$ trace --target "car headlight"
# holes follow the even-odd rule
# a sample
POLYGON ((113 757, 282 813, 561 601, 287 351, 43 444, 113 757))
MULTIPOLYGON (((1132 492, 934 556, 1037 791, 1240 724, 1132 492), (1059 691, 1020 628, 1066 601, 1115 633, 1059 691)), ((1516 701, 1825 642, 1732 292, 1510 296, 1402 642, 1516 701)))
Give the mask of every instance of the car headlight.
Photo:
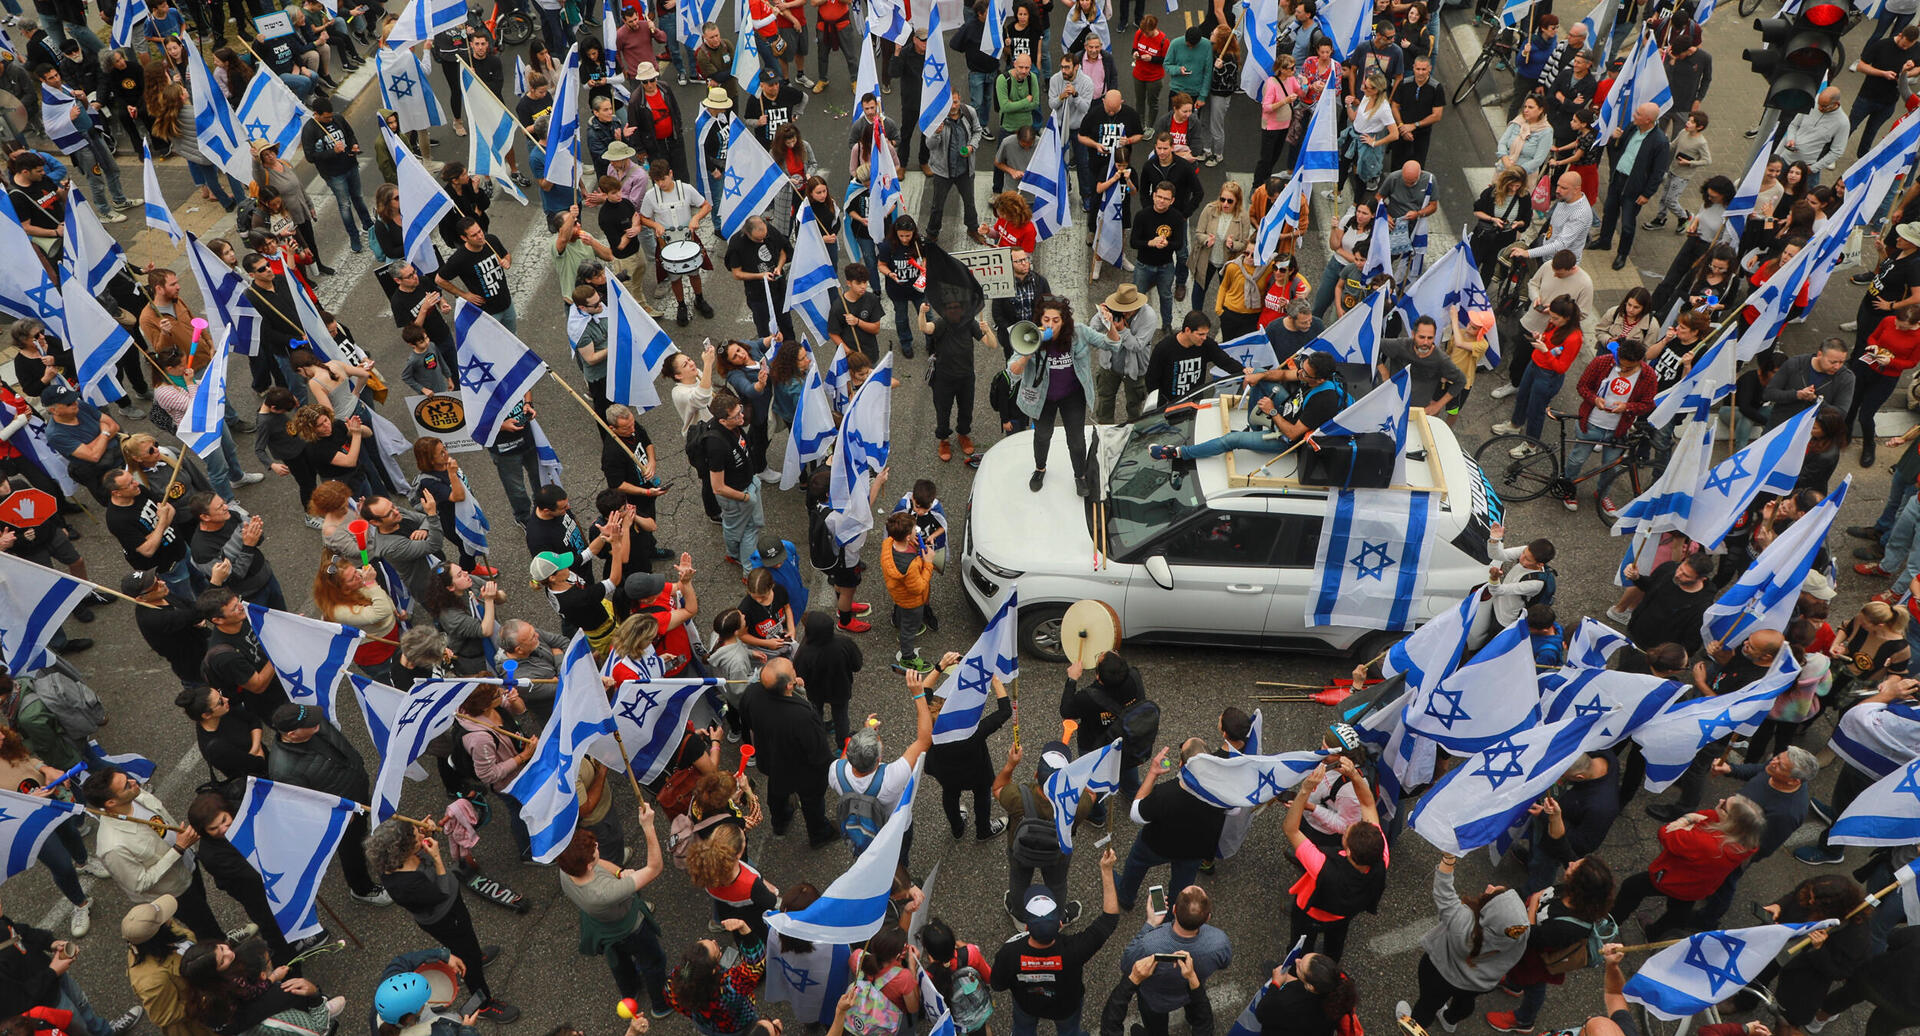
POLYGON ((1010 570, 995 564, 976 553, 973 559, 976 564, 998 578, 1011 581, 1019 579, 1024 573, 1019 571, 1010 570))

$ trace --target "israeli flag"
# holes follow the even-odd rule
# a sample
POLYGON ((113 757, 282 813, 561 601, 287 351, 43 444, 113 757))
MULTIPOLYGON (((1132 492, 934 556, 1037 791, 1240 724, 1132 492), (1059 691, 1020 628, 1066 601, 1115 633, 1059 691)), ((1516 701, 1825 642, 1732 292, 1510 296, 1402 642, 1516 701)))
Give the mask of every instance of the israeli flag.
POLYGON ((1415 688, 1438 682, 1454 671, 1465 655, 1467 642, 1477 620, 1480 604, 1478 590, 1466 595, 1458 605, 1437 615, 1388 649, 1381 662, 1383 676, 1390 678, 1399 675, 1406 676, 1408 685, 1415 688))
MULTIPOLYGON (((401 132, 415 132, 448 123, 447 115, 434 93, 423 61, 415 50, 375 50, 374 57, 382 106, 396 112, 401 132)), ((462 87, 465 88, 466 66, 462 61, 462 87)))
POLYGON ((1783 630, 1789 621, 1801 587, 1818 554, 1823 550, 1826 536, 1851 485, 1850 475, 1824 500, 1762 550, 1746 572, 1707 609, 1702 624, 1702 639, 1710 643, 1718 640, 1727 650, 1735 647, 1756 629, 1783 630))
POLYGON ((796 912, 770 912, 764 916, 768 925, 776 933, 819 944, 857 944, 872 936, 884 922, 900 848, 912 822, 913 807, 925 760, 922 756, 894 809, 869 846, 844 873, 835 879, 812 905, 796 912))
POLYGON ((1031 197, 1037 240, 1043 241, 1073 225, 1068 187, 1069 181, 1064 148, 1056 118, 1050 114, 1019 184, 1019 190, 1031 197))
POLYGON ((666 359, 677 351, 673 342, 626 287, 617 283, 618 278, 609 278, 605 317, 608 321, 606 389, 609 399, 644 413, 661 403, 653 382, 666 359))
MULTIPOLYGON (((149 759, 136 753, 107 753, 97 739, 89 738, 81 748, 81 753, 90 768, 111 768, 121 770, 141 782, 150 782, 157 771, 155 764, 149 759)), ((56 660, 56 667, 71 669, 64 661, 56 660)))
POLYGON ((465 22, 468 14, 464 0, 410 0, 390 30, 385 41, 385 48, 396 49, 430 41, 439 33, 459 26, 465 22))
POLYGON ((1110 154, 1107 178, 1113 181, 1101 195, 1098 211, 1095 216, 1096 237, 1094 250, 1096 257, 1118 267, 1125 261, 1124 211, 1128 194, 1124 180, 1116 178, 1116 156, 1110 154))
POLYGON ((1672 704, 1689 689, 1689 684, 1650 676, 1575 665, 1544 675, 1539 682, 1542 690, 1539 712, 1542 722, 1556 722, 1570 715, 1596 714, 1601 717, 1596 732, 1607 745, 1617 744, 1672 704))
POLYGON ((731 69, 731 73, 744 96, 756 93, 764 73, 756 33, 745 23, 749 21, 744 14, 748 5, 741 4, 739 10, 744 13, 738 20, 736 44, 731 69))
POLYGON ((722 238, 730 238, 744 226, 748 217, 764 212, 780 191, 788 186, 787 178, 773 162, 770 155, 754 136, 743 120, 733 118, 727 127, 726 164, 723 173, 722 196, 719 203, 722 238))
POLYGON ((1500 24, 1507 29, 1517 29, 1527 17, 1527 13, 1539 0, 1504 0, 1499 15, 1500 24))
POLYGON ((1711 550, 1718 547, 1760 493, 1785 494, 1793 491, 1800 472, 1817 407, 1810 407, 1723 460, 1708 473, 1692 503, 1684 529, 1687 536, 1711 550))
MULTIPOLYGON (((870 95, 876 97, 876 104, 883 94, 880 88, 877 66, 876 48, 872 37, 862 34, 860 38, 861 54, 857 70, 853 96, 856 103, 870 95)), ((884 119, 884 109, 880 113, 884 119)))
POLYGON ((60 287, 60 295, 66 309, 67 343, 72 350, 79 390, 83 398, 97 406, 103 406, 123 399, 128 395, 119 382, 116 367, 121 356, 134 345, 131 335, 102 305, 80 277, 71 277, 60 287))
MULTIPOLYGON (((885 137, 881 123, 876 122, 870 172, 871 190, 868 223, 869 236, 876 244, 884 241, 893 219, 904 206, 903 191, 898 171, 897 157, 891 143, 885 137)), ((1062 185, 1066 183, 1063 172, 1062 185)))
POLYGON ((1763 143, 1757 148, 1748 169, 1738 184, 1733 199, 1728 203, 1725 214, 1726 230, 1736 242, 1742 239, 1747 220, 1754 213, 1767 166, 1772 158, 1772 149, 1763 143))
POLYGON ((1240 76, 1240 91, 1257 102, 1261 99, 1265 82, 1273 73, 1277 56, 1280 31, 1280 12, 1277 0, 1240 0, 1242 14, 1238 28, 1243 41, 1243 54, 1240 76))
POLYGON ((189 69, 188 82, 196 135, 202 150, 215 164, 243 182, 252 180, 251 156, 237 123, 232 106, 196 47, 186 47, 189 69))
POLYGON ((454 680, 424 680, 405 692, 355 675, 352 680, 376 744, 381 745, 381 763, 372 786, 373 821, 383 822, 399 810, 406 779, 425 780, 428 774, 417 763, 431 742, 452 727, 459 707, 479 685, 476 681, 454 680), (391 713, 377 714, 379 705, 391 705, 391 713))
MULTIPOLYGON (((0 264, 0 310, 19 318, 39 320, 64 341, 71 341, 59 289, 40 262, 26 263, 0 264)), ((0 206, 0 252, 26 256, 24 249, 34 248, 10 205, 0 206)))
POLYGON ((1683 774, 1699 751, 1727 736, 1751 734, 1765 720, 1777 697, 1797 680, 1800 668, 1790 651, 1780 651, 1767 673, 1744 688, 1725 695, 1695 699, 1675 704, 1643 722, 1629 735, 1640 748, 1647 765, 1644 788, 1656 794, 1666 789, 1683 774))
POLYGON ((1117 738, 1109 744, 1083 755, 1050 773, 1043 788, 1053 808, 1057 836, 1062 853, 1070 853, 1073 849, 1073 823, 1083 794, 1092 794, 1096 802, 1118 789, 1122 759, 1121 740, 1117 738))
POLYGON ((1859 795, 1835 822, 1829 833, 1829 841, 1835 844, 1877 846, 1905 846, 1920 840, 1920 758, 1883 777, 1859 795))
POLYGON ((908 37, 914 31, 903 0, 873 0, 868 15, 868 31, 871 35, 888 40, 898 45, 908 45, 908 37))
MULTIPOLYGON (((1437 343, 1444 345, 1451 340, 1452 330, 1451 314, 1456 308, 1491 311, 1492 306, 1463 232, 1460 240, 1443 258, 1420 274, 1395 303, 1410 327, 1420 316, 1431 316, 1437 323, 1437 343)), ((1490 327, 1486 334, 1488 346, 1479 364, 1484 369, 1496 369, 1501 359, 1497 330, 1490 327)))
POLYGON ((1920 145, 1920 125, 1903 119, 1879 141, 1848 168, 1844 175, 1844 183, 1849 194, 1865 187, 1871 179, 1886 168, 1905 169, 1911 164, 1920 145))
POLYGON ((928 1036, 957 1036, 957 1030, 947 1001, 939 992, 928 973, 922 968, 919 972, 919 984, 923 999, 921 1018, 928 1024, 928 1036))
POLYGON ((890 432, 894 353, 890 352, 876 364, 845 410, 834 446, 831 468, 830 497, 832 512, 825 521, 844 553, 856 555, 873 521, 867 497, 872 476, 885 466, 890 449, 890 432))
POLYGON ((1370 370, 1378 366, 1377 349, 1382 338, 1386 312, 1390 304, 1384 287, 1375 289, 1358 305, 1349 310, 1311 342, 1301 348, 1300 352, 1327 351, 1342 363, 1364 364, 1370 370))
POLYGON ((851 378, 846 348, 843 344, 836 348, 832 362, 823 373, 824 384, 834 397, 836 411, 843 411, 851 399, 851 378))
POLYGON ((1696 25, 1704 27, 1716 9, 1717 0, 1703 0, 1695 13, 1694 20, 1696 25))
POLYGON ((1746 299, 1746 306, 1758 311, 1755 320, 1741 333, 1736 351, 1736 359, 1743 363, 1772 347, 1784 328, 1802 290, 1806 289, 1816 256, 1815 249, 1811 246, 1802 249, 1791 259, 1780 265, 1770 277, 1746 299))
POLYGON ((75 803, 23 794, 10 790, 0 789, 0 863, 0 883, 35 866, 40 849, 60 824, 83 814, 81 807, 75 803))
POLYGON ((1626 636, 1606 625, 1589 617, 1583 617, 1567 645, 1566 657, 1568 665, 1596 669, 1605 669, 1614 653, 1621 647, 1631 645, 1626 636))
POLYGON ((460 84, 469 132, 468 169, 473 175, 489 177, 497 188, 523 205, 529 204, 526 195, 513 180, 509 161, 515 146, 514 135, 518 128, 513 116, 463 61, 460 84))
POLYGON ((144 211, 147 226, 165 231, 176 248, 184 244, 186 233, 174 217, 160 188, 156 170, 149 148, 142 144, 143 171, 144 211))
POLYGON ((249 620, 265 654, 273 664, 292 702, 316 706, 327 720, 339 726, 335 708, 335 694, 365 633, 351 627, 250 603, 247 607, 249 620))
MULTIPOLYGON (((1296 161, 1293 179, 1309 184, 1318 182, 1337 183, 1339 176, 1339 126, 1338 91, 1333 91, 1333 97, 1324 89, 1313 109, 1300 153, 1296 161)), ((1343 3, 1364 3, 1370 10, 1372 0, 1338 0, 1343 3)), ((1323 6, 1316 18, 1325 18, 1327 9, 1323 6)))
POLYGON ((1693 935, 1647 959, 1627 981, 1623 992, 1627 1001, 1643 1005, 1649 1013, 1668 1021, 1680 1020, 1713 1007, 1756 979, 1792 939, 1838 925, 1840 921, 1829 919, 1813 923, 1763 925, 1736 930, 1711 931, 1693 935))
POLYGON ((228 338, 223 335, 218 341, 209 365, 194 385, 187 407, 175 432, 185 446, 204 459, 212 457, 222 446, 227 394, 228 362, 231 356, 228 338))
POLYGON ((276 74, 255 74, 237 108, 237 120, 248 141, 269 140, 275 142, 283 155, 296 154, 302 130, 311 114, 292 91, 276 74))
POLYGON ((414 265, 424 280, 439 269, 439 263, 435 250, 436 231, 444 219, 458 212, 455 204, 424 166, 383 123, 380 127, 383 143, 395 163, 405 258, 414 265))
POLYGON ((1391 235, 1384 226, 1376 226, 1369 236, 1369 249, 1361 270, 1362 282, 1370 282, 1375 276, 1386 275, 1391 276, 1393 272, 1392 265, 1391 235))
POLYGON ((1715 422, 1707 419, 1694 419, 1683 424, 1667 466, 1650 488, 1621 508, 1611 533, 1631 538, 1616 574, 1615 585, 1627 586, 1626 568, 1631 563, 1644 575, 1655 570, 1662 534, 1684 529, 1711 469, 1715 422))
POLYGON ((563 184, 571 186, 579 181, 581 172, 579 156, 581 85, 579 46, 571 46, 554 89, 554 103, 543 148, 546 159, 544 178, 557 185, 563 184))
POLYGON ((929 12, 929 33, 921 76, 922 84, 917 124, 922 134, 928 134, 946 119, 953 102, 953 94, 944 34, 940 22, 940 12, 937 4, 929 12))
POLYGON ((1864 225, 1879 209, 1896 180, 1904 172, 1905 166, 1880 168, 1862 189, 1849 192, 1809 247, 1816 254, 1808 271, 1808 307, 1817 302, 1837 265, 1853 230, 1864 225))
POLYGON ((591 755, 616 772, 625 768, 612 740, 617 724, 584 633, 576 633, 566 650, 552 715, 536 741, 534 754, 505 791, 521 804, 520 815, 529 830, 534 861, 548 864, 567 846, 578 823, 579 811, 575 767, 584 756, 591 755))
POLYGON ((1299 227, 1302 219, 1308 186, 1306 181, 1297 176, 1289 180, 1278 197, 1271 202, 1256 232, 1255 245, 1255 259, 1263 264, 1272 260, 1277 252, 1287 231, 1299 227))
POLYGON ((1500 738, 1469 756, 1439 779, 1424 793, 1408 818, 1411 828, 1442 852, 1458 856, 1495 842, 1516 825, 1529 807, 1556 782, 1577 757, 1599 743, 1594 733, 1599 717, 1576 715, 1555 723, 1537 723, 1500 738))
POLYGON ((1610 28, 1617 0, 1599 0, 1580 22, 1587 30, 1587 38, 1597 50, 1605 50, 1604 42, 1608 37, 1602 35, 1603 29, 1610 28))
POLYGON ((457 297, 452 300, 457 346, 458 382, 475 441, 490 446, 500 433, 500 424, 513 413, 537 382, 548 374, 547 365, 504 326, 480 308, 457 297))
POLYGON ((1375 747, 1379 754, 1379 790, 1383 813, 1398 811, 1403 789, 1418 787, 1431 781, 1438 766, 1438 748, 1433 742, 1408 730, 1403 721, 1404 712, 1414 695, 1410 680, 1402 679, 1402 685, 1408 688, 1354 722, 1363 742, 1375 747))
POLYGON ((822 365, 812 345, 803 343, 812 361, 809 365, 796 406, 781 472, 780 488, 790 489, 797 484, 803 464, 825 457, 830 449, 836 429, 835 400, 823 377, 822 365))
POLYGON ((1001 56, 1004 45, 1004 22, 1010 15, 1008 0, 989 0, 985 23, 977 51, 997 59, 1001 56))
POLYGON ((1353 54, 1363 39, 1370 38, 1374 9, 1373 0, 1331 0, 1320 6, 1314 17, 1320 30, 1333 43, 1335 60, 1344 62, 1353 54))
POLYGON ((110 32, 110 45, 116 49, 133 49, 143 40, 137 28, 149 20, 149 10, 145 0, 122 0, 115 9, 110 32))
POLYGON ((978 728, 992 695, 992 682, 997 678, 1004 684, 1019 676, 1017 641, 1017 591, 1011 592, 959 662, 950 681, 941 685, 941 692, 945 699, 939 713, 934 720, 932 739, 935 745, 962 742, 972 737, 978 728))
POLYGON ((642 783, 652 782, 666 769, 687 729, 687 718, 696 704, 709 694, 717 691, 723 681, 711 679, 672 680, 627 680, 617 687, 613 707, 613 716, 622 741, 628 748, 634 773, 642 783))
POLYGON ((465 498, 455 503, 455 533, 468 554, 485 555, 488 550, 490 523, 478 503, 464 469, 460 469, 457 476, 465 492, 465 498))
POLYGON ((769 939, 767 943, 767 965, 760 1000, 762 1004, 785 1002, 790 1005, 794 1017, 803 1023, 829 1026, 835 1019, 837 1002, 854 977, 849 965, 852 947, 846 944, 809 943, 810 950, 786 950, 781 939, 769 939))
POLYGON ((10 673, 25 673, 51 666, 56 659, 47 646, 70 613, 83 603, 91 591, 90 584, 8 553, 0 553, 0 652, 10 673))
POLYGON ((227 831, 227 840, 259 874, 276 921, 286 939, 300 939, 324 933, 316 912, 316 899, 327 868, 339 847, 351 816, 366 809, 352 800, 291 784, 248 776, 246 792, 227 831))
MULTIPOLYGON (((1221 344, 1221 349, 1249 369, 1263 370, 1275 366, 1276 362, 1272 342, 1267 338, 1264 329, 1257 329, 1221 344)), ((1209 369, 1210 376, 1221 379, 1226 376, 1225 370, 1216 366, 1209 369)))
MULTIPOLYGON (((513 95, 518 96, 525 96, 529 91, 528 77, 529 69, 523 57, 516 56, 514 62, 514 72, 513 95)), ((697 40, 689 47, 697 46, 697 40)))
POLYGON ((89 145, 87 133, 78 127, 75 109, 81 107, 72 94, 63 89, 57 90, 42 83, 40 96, 42 107, 43 128, 57 149, 64 155, 69 155, 89 145))
MULTIPOLYGON (((1407 366, 1326 421, 1312 433, 1312 437, 1358 435, 1364 433, 1382 433, 1394 437, 1397 448, 1404 448, 1410 411, 1411 366, 1407 366)), ((1308 449, 1318 449, 1317 443, 1309 442, 1308 449)))
POLYGON ((1469 755, 1533 722, 1531 706, 1538 700, 1536 673, 1527 623, 1524 614, 1500 632, 1467 663, 1429 687, 1420 687, 1405 710, 1404 721, 1408 728, 1431 739, 1455 755, 1469 755))
POLYGON ((195 235, 187 233, 187 260, 205 303, 203 316, 209 324, 207 334, 215 340, 228 340, 236 352, 252 356, 258 349, 258 316, 251 303, 246 301, 246 282, 238 272, 226 266, 195 235))
POLYGON ((1899 885, 1902 905, 1906 923, 1911 926, 1920 924, 1920 857, 1909 862, 1895 871, 1894 876, 1899 885))
POLYGON ((118 242, 104 227, 94 209, 69 180, 66 187, 68 194, 64 224, 66 231, 66 255, 61 262, 68 276, 82 279, 89 291, 97 297, 105 296, 108 283, 115 274, 127 268, 126 256, 118 242))
POLYGON ((1626 130, 1629 136, 1632 131, 1630 124, 1633 111, 1641 104, 1651 102, 1664 114, 1672 107, 1672 97, 1659 45, 1651 29, 1643 29, 1607 96, 1602 102, 1595 128, 1599 140, 1609 140, 1615 130, 1626 130))
POLYGON ((1696 357, 1690 370, 1680 380, 1658 395, 1655 408, 1647 419, 1650 427, 1665 427, 1683 412, 1691 412, 1703 421, 1708 419, 1712 407, 1732 392, 1737 380, 1735 356, 1737 350, 1736 339, 1730 334, 1723 333, 1705 353, 1696 357))
POLYGON ((528 430, 535 447, 541 484, 549 485, 563 485, 563 467, 556 449, 551 443, 538 420, 528 421, 528 430))
POLYGON ((18 449, 37 467, 60 487, 62 495, 73 496, 81 490, 69 473, 66 457, 53 449, 48 441, 45 421, 23 400, 16 405, 0 397, 0 424, 10 424, 24 417, 25 425, 7 442, 18 449))
MULTIPOLYGON (((806 303, 829 300, 831 291, 837 286, 837 279, 820 224, 811 205, 801 205, 796 222, 784 310, 789 312, 804 308, 806 303)), ((823 333, 816 341, 826 341, 823 333)))
POLYGON ((1224 809, 1255 806, 1274 800, 1293 788, 1326 758, 1322 752, 1298 751, 1267 756, 1249 753, 1222 757, 1211 755, 1195 756, 1181 768, 1179 780, 1182 786, 1202 800, 1224 809))

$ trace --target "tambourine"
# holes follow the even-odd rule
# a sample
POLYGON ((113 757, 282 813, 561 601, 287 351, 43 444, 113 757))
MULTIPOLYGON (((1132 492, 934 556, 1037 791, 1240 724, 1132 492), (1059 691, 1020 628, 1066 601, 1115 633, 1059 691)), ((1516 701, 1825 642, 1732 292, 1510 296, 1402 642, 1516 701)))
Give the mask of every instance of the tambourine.
POLYGON ((1428 1036, 1427 1030, 1408 1015, 1400 1015, 1395 1019, 1403 1036, 1428 1036))
POLYGON ((1104 653, 1114 650, 1122 638, 1120 621, 1115 609, 1103 601, 1095 599, 1082 599, 1068 608, 1062 619, 1060 638, 1062 650, 1069 660, 1084 667, 1091 665, 1104 653))

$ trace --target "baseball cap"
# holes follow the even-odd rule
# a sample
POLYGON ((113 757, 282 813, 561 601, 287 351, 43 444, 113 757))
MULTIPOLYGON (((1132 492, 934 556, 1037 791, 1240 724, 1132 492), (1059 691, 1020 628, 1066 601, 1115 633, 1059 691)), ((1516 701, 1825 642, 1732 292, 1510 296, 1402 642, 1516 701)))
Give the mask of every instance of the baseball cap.
POLYGON ((557 572, 571 568, 574 563, 574 557, 572 553, 541 552, 531 560, 528 573, 535 584, 543 583, 557 572))
POLYGON ((1062 910, 1052 893, 1045 885, 1034 885, 1027 890, 1022 899, 1024 913, 1028 930, 1031 935, 1043 941, 1050 941, 1059 935, 1062 925, 1062 910))
POLYGON ((136 569, 123 576, 120 585, 121 592, 131 597, 138 597, 150 591, 159 581, 156 570, 146 570, 136 569))
POLYGON ((621 585, 623 593, 630 601, 641 602, 651 601, 669 584, 665 576, 652 573, 632 573, 627 576, 621 585))
POLYGON ((40 395, 41 402, 45 405, 58 405, 76 403, 80 401, 80 396, 73 388, 63 382, 49 383, 40 395))
POLYGON ((121 933, 124 940, 134 944, 142 943, 152 938, 165 928, 175 915, 178 903, 174 896, 163 894, 149 902, 137 905, 124 916, 121 926, 121 933))
POLYGON ((1072 759, 1067 745, 1060 741, 1052 741, 1043 746, 1040 752, 1036 768, 1036 783, 1043 784, 1052 773, 1067 766, 1072 759))
POLYGON ((278 707, 271 716, 271 725, 277 733, 286 733, 319 726, 322 721, 322 712, 316 707, 290 703, 278 707))

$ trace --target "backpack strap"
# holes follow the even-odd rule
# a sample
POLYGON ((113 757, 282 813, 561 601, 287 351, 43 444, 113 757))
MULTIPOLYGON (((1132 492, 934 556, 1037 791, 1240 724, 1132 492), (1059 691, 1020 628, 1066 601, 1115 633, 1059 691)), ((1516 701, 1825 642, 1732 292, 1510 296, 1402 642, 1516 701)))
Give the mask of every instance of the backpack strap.
POLYGON ((878 800, 884 784, 886 766, 882 764, 876 768, 870 785, 865 794, 878 800))

